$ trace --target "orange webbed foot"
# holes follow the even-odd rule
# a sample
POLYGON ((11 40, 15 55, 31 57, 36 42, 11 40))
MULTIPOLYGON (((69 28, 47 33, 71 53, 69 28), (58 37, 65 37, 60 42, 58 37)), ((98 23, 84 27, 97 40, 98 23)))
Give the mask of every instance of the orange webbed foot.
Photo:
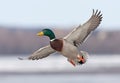
POLYGON ((86 63, 85 62, 85 60, 83 56, 78 55, 77 58, 78 59, 80 64, 86 63))
POLYGON ((67 60, 75 67, 76 65, 74 61, 70 59, 67 60))

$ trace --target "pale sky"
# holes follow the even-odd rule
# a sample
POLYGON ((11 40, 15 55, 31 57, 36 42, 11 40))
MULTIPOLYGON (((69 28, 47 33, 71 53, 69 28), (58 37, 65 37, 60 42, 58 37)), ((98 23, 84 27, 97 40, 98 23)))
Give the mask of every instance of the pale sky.
POLYGON ((88 20, 92 13, 92 9, 98 9, 102 11, 103 15, 103 20, 100 26, 101 27, 106 27, 102 29, 105 29, 112 30, 113 28, 110 27, 115 27, 114 29, 118 29, 120 30, 119 26, 120 28, 120 0, 0 0, 0 25, 11 26, 20 26, 18 25, 25 26, 47 26, 45 25, 52 26, 58 25, 65 26, 71 26, 75 25, 76 26, 83 23, 88 20), (110 28, 107 28, 108 27, 110 28))

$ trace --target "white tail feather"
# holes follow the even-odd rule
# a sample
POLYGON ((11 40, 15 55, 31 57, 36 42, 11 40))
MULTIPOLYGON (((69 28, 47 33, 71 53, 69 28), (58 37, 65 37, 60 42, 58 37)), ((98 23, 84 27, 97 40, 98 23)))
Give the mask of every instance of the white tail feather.
POLYGON ((83 54, 82 55, 85 60, 85 63, 89 57, 89 54, 88 53, 84 51, 79 51, 83 54))
POLYGON ((83 57, 85 61, 85 62, 81 64, 81 62, 80 64, 78 59, 76 59, 74 61, 75 65, 80 65, 85 64, 89 56, 89 54, 88 53, 84 51, 80 51, 81 56, 83 56, 83 57))

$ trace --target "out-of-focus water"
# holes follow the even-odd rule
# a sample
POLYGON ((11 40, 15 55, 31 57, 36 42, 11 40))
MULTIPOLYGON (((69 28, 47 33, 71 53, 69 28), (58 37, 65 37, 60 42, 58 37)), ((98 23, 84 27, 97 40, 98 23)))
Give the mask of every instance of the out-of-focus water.
POLYGON ((40 75, 36 74, 38 75, 33 74, 33 75, 28 74, 24 75, 26 74, 20 75, 11 75, 7 74, 9 75, 0 75, 0 83, 120 83, 120 74, 59 74, 53 75, 49 74, 45 75, 40 75))
POLYGON ((38 60, 33 61, 31 60, 20 60, 17 58, 22 56, 21 55, 11 56, 9 54, 9 58, 8 56, 4 56, 0 57, 0 72, 55 72, 53 71, 58 72, 66 71, 73 72, 71 71, 76 72, 76 71, 79 72, 99 72, 97 71, 102 72, 120 72, 120 55, 98 55, 100 56, 96 55, 92 56, 92 55, 89 57, 87 62, 83 65, 82 65, 75 67, 69 63, 65 57, 56 55, 58 57, 52 56, 50 56, 46 58, 38 60))
POLYGON ((10 56, 9 54, 9 57, 3 57, 5 56, 0 57, 0 83, 120 83, 120 56, 118 55, 114 55, 108 56, 110 55, 105 56, 103 55, 99 56, 95 55, 96 56, 90 56, 86 64, 83 65, 78 67, 74 67, 68 62, 67 61, 65 57, 60 56, 56 57, 52 56, 38 61, 34 61, 24 60, 22 61, 17 58, 21 56, 20 55, 14 56, 10 56))

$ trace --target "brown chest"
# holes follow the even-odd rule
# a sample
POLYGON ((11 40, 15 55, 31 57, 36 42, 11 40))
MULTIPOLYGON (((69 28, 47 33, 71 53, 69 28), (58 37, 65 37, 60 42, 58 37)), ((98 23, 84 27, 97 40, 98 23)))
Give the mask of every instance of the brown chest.
POLYGON ((62 51, 63 45, 63 40, 61 39, 56 39, 52 41, 50 41, 50 43, 51 47, 55 50, 58 51, 62 51))

